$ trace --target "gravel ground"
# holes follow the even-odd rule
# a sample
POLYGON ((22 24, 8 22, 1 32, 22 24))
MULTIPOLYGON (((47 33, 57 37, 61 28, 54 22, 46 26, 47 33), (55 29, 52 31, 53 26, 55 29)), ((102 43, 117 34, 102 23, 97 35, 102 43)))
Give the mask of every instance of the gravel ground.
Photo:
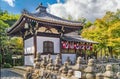
POLYGON ((1 72, 0 79, 22 79, 24 78, 20 75, 11 71, 9 70, 11 69, 1 69, 1 70, 0 74, 1 72))

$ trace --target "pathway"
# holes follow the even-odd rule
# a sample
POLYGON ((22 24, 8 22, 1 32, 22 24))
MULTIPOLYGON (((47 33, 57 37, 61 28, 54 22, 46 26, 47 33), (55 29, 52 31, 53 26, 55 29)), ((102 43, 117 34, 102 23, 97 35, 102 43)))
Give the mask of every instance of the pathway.
POLYGON ((22 79, 24 78, 20 75, 11 71, 9 70, 11 69, 1 69, 1 70, 0 74, 1 72, 0 79, 22 79))

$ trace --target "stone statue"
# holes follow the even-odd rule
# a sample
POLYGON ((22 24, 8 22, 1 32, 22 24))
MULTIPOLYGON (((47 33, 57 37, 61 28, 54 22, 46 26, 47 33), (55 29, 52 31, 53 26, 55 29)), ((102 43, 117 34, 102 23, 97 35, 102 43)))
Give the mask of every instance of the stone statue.
POLYGON ((67 61, 68 65, 71 65, 72 64, 72 60, 71 62, 69 55, 66 60, 66 63, 67 61))
POLYGON ((66 61, 63 66, 59 69, 59 71, 63 77, 67 76, 68 71, 69 69, 66 61))
POLYGON ((71 68, 69 71, 68 69, 67 78, 68 79, 76 79, 73 75, 74 73, 72 72, 74 72, 71 68))
POLYGON ((37 68, 32 75, 32 79, 40 79, 40 72, 37 68))
POLYGON ((42 61, 41 54, 39 52, 34 60, 34 68, 38 68, 36 69, 40 68, 40 62, 42 61))
POLYGON ((34 58, 34 62, 39 61, 37 62, 41 62, 42 58, 41 59, 41 54, 39 53, 37 53, 37 55, 35 59, 34 58))
POLYGON ((32 75, 33 71, 31 67, 27 67, 26 69, 26 73, 24 75, 24 79, 32 79, 32 75))
POLYGON ((94 66, 94 59, 89 59, 87 69, 86 67, 84 71, 86 74, 86 79, 95 79, 95 71, 96 73, 94 66))
POLYGON ((114 79, 114 74, 112 70, 112 65, 107 65, 106 67, 106 71, 107 72, 103 73, 104 79, 114 79))
POLYGON ((50 71, 53 71, 53 61, 51 57, 49 60, 49 62, 46 68, 46 69, 50 71))
POLYGON ((54 68, 54 72, 56 73, 60 72, 58 70, 60 69, 61 65, 60 61, 57 57, 57 59, 55 59, 54 68))
POLYGON ((80 57, 78 57, 75 65, 73 68, 74 70, 79 71, 83 71, 83 66, 81 65, 82 61, 82 58, 80 57))
POLYGON ((103 77, 102 73, 97 73, 96 75, 96 79, 103 79, 103 77))
POLYGON ((41 68, 46 69, 47 64, 47 60, 45 56, 44 56, 42 61, 41 62, 41 66, 40 64, 41 68))
POLYGON ((60 66, 61 64, 62 66, 62 61, 59 54, 58 53, 55 59, 55 62, 58 62, 60 66))
POLYGON ((36 69, 40 69, 40 62, 36 61, 35 64, 34 68, 36 69))
POLYGON ((51 54, 48 54, 47 57, 47 61, 49 64, 49 60, 51 59, 51 54))
POLYGON ((117 79, 120 79, 120 72, 117 72, 116 77, 117 75, 117 79))
POLYGON ((51 59, 50 57, 49 62, 46 67, 46 72, 47 70, 46 74, 47 72, 46 77, 48 79, 52 79, 53 75, 52 73, 53 69, 53 65, 54 67, 53 62, 52 57, 51 59))

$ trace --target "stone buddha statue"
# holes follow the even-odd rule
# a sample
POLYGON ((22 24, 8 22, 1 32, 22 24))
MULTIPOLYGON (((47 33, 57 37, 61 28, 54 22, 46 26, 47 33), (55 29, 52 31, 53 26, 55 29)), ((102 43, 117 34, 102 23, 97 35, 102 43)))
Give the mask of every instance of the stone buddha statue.
POLYGON ((107 65, 106 67, 106 71, 107 72, 103 73, 104 79, 114 79, 114 72, 112 70, 112 65, 107 65))

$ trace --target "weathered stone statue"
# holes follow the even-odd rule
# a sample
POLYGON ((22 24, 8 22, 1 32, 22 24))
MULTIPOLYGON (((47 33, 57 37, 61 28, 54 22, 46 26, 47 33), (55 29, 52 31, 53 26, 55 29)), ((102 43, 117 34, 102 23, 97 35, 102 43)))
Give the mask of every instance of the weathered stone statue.
POLYGON ((71 62, 69 55, 66 60, 66 63, 67 61, 68 65, 71 65, 72 64, 72 60, 71 62))
POLYGON ((96 75, 96 79, 103 79, 103 77, 102 73, 97 73, 96 75))
POLYGON ((69 71, 68 69, 67 78, 68 79, 77 79, 73 76, 74 72, 74 71, 70 69, 69 71))
POLYGON ((32 79, 40 79, 40 72, 37 68, 32 75, 32 79))
POLYGON ((83 71, 82 60, 82 58, 80 57, 78 57, 75 65, 73 68, 75 71, 83 71))
POLYGON ((50 57, 49 62, 46 68, 46 69, 50 71, 50 72, 53 71, 53 59, 51 58, 50 57))
POLYGON ((41 62, 41 66, 40 64, 41 68, 43 68, 45 71, 47 64, 47 60, 45 56, 44 56, 42 61, 41 62))
POLYGON ((38 53, 36 58, 34 60, 34 64, 35 62, 34 67, 35 68, 39 69, 40 67, 40 63, 42 60, 41 55, 42 54, 38 53))
POLYGON ((61 74, 61 76, 65 77, 65 75, 66 77, 69 69, 66 61, 62 67, 61 67, 59 71, 61 74))
POLYGON ((106 67, 106 71, 107 72, 103 73, 104 79, 114 79, 114 74, 112 70, 112 65, 107 65, 106 67))
POLYGON ((87 69, 86 67, 84 71, 86 74, 86 79, 95 79, 95 71, 96 73, 94 66, 94 59, 90 59, 88 62, 88 64, 87 69))
POLYGON ((24 79, 32 79, 32 75, 33 71, 31 67, 27 67, 26 69, 26 73, 24 75, 24 79))
POLYGON ((36 69, 40 69, 40 62, 36 61, 35 64, 34 68, 36 69))
POLYGON ((55 61, 56 59, 59 63, 59 65, 62 65, 62 61, 59 54, 57 54, 55 61))
POLYGON ((59 58, 56 58, 55 61, 54 68, 54 72, 56 73, 60 72, 58 70, 60 69, 61 65, 59 58))
POLYGON ((47 60, 48 64, 50 61, 49 61, 51 58, 51 54, 48 54, 47 56, 47 60))
POLYGON ((35 59, 34 58, 34 62, 38 61, 39 62, 42 60, 41 55, 40 53, 37 53, 37 55, 35 59))
POLYGON ((46 74, 47 72, 46 77, 48 79, 52 79, 53 75, 52 71, 53 73, 53 68, 54 64, 53 66, 53 61, 51 57, 49 60, 49 62, 46 67, 46 72, 47 70, 46 74))
POLYGON ((117 79, 120 79, 120 72, 117 72, 116 77, 117 75, 117 79))
POLYGON ((82 64, 85 64, 86 62, 83 56, 82 58, 82 64))

